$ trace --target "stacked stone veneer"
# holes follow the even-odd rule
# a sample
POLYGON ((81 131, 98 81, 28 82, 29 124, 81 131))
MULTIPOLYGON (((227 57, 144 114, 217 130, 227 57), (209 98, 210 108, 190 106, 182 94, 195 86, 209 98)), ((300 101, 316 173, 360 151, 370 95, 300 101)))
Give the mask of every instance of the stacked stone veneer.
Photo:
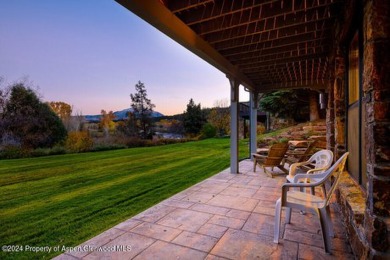
MULTIPOLYGON (((351 178, 347 173, 343 175, 338 198, 344 216, 346 228, 353 252, 360 259, 390 259, 390 239, 389 235, 390 221, 390 111, 390 0, 362 0, 363 17, 358 18, 363 20, 363 95, 361 104, 367 115, 363 120, 366 128, 365 133, 367 168, 362 170, 363 174, 367 174, 367 190, 363 191, 351 178)), ((336 37, 335 50, 332 61, 333 71, 331 77, 331 83, 328 88, 327 135, 327 142, 328 148, 332 149, 337 157, 345 151, 346 145, 345 133, 346 111, 345 105, 346 75, 346 42, 341 39, 346 31, 352 26, 352 17, 356 11, 358 1, 349 0, 345 12, 345 19, 335 33, 336 37)))
POLYGON ((389 225, 388 221, 390 216, 390 102, 390 3, 386 0, 381 1, 365 1, 364 12, 364 56, 363 89, 364 96, 363 105, 367 113, 366 146, 368 186, 366 217, 365 226, 367 233, 367 237, 372 249, 381 252, 387 252, 390 259, 389 244, 386 221, 389 225))

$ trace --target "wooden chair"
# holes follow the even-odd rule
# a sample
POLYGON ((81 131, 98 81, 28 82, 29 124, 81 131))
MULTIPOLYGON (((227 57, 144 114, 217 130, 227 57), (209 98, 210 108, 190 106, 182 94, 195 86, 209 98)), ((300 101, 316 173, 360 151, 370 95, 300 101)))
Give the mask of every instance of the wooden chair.
POLYGON ((286 162, 289 166, 290 165, 294 163, 302 162, 306 160, 313 154, 317 144, 317 141, 314 141, 309 143, 308 147, 307 147, 303 149, 297 149, 292 151, 288 151, 286 154, 287 156, 285 160, 285 164, 286 162))
POLYGON ((284 160, 286 152, 288 148, 288 144, 286 143, 279 143, 271 146, 268 152, 269 153, 265 155, 263 154, 257 154, 259 153, 252 154, 254 165, 253 171, 255 172, 257 163, 260 167, 262 167, 265 173, 272 178, 273 176, 278 174, 273 172, 269 172, 265 169, 271 167, 273 171, 274 166, 275 167, 276 167, 283 171, 283 173, 287 174, 287 170, 284 167, 284 160))
POLYGON ((297 174, 298 178, 317 178, 321 180, 310 183, 285 183, 282 187, 282 196, 276 201, 275 212, 274 243, 278 243, 280 230, 281 214, 282 206, 286 209, 285 223, 290 223, 291 219, 291 210, 293 207, 302 211, 311 212, 319 218, 320 225, 322 233, 324 249, 326 253, 331 253, 330 249, 331 245, 331 240, 330 238, 334 236, 332 223, 330 217, 329 202, 340 180, 340 176, 344 169, 345 163, 349 153, 347 151, 337 162, 324 172, 319 174, 297 174), (325 197, 316 196, 311 194, 294 189, 290 190, 290 188, 314 188, 321 185, 330 179, 333 176, 330 186, 326 193, 325 197))

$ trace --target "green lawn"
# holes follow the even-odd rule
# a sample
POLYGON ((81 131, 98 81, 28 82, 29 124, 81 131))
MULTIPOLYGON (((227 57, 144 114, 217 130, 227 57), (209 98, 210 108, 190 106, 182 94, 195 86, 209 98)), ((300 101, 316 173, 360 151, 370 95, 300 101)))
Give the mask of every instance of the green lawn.
MULTIPOLYGON (((0 245, 43 246, 75 246, 184 189, 229 167, 229 139, 209 139, 201 141, 155 147, 127 149, 92 153, 74 154, 15 160, 0 160, 0 245)), ((0 251, 0 259, 14 258, 16 259, 49 258, 57 254, 35 253, 29 252, 7 253, 0 251)), ((240 157, 244 158, 248 156, 248 144, 243 142, 240 146, 240 157)))

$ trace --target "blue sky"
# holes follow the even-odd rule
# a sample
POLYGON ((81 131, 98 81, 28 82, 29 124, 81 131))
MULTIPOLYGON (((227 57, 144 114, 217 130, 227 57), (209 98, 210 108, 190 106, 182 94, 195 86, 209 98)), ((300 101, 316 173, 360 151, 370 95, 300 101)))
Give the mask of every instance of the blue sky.
MULTIPOLYGON (((0 0, 0 76, 9 84, 26 78, 38 91, 44 101, 62 101, 73 105, 74 111, 84 114, 99 114, 101 109, 117 111, 128 108, 131 102, 129 95, 135 92, 134 86, 139 80, 145 84, 148 96, 156 106, 155 110, 167 115, 183 113, 191 97, 197 103, 201 103, 202 107, 212 107, 216 101, 230 99, 229 82, 225 75, 166 36, 114 1, 110 0, 0 0)), ((242 100, 248 99, 241 87, 242 100)))

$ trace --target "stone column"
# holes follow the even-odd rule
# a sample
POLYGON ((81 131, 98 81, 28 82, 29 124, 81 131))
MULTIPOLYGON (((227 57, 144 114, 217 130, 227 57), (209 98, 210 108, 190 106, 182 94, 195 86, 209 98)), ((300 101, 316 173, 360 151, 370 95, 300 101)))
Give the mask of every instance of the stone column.
POLYGON ((335 116, 334 99, 334 95, 333 82, 335 81, 334 72, 334 64, 332 63, 330 70, 331 72, 329 76, 329 82, 327 88, 328 101, 327 105, 326 114, 326 129, 327 127, 326 133, 327 149, 328 149, 334 152, 335 146, 335 116))
POLYGON ((335 56, 335 72, 333 86, 334 124, 334 152, 336 159, 340 157, 346 150, 346 142, 345 133, 346 123, 345 88, 345 59, 342 51, 338 46, 335 56))
POLYGON ((373 250, 372 255, 377 255, 390 257, 388 228, 390 228, 390 61, 390 19, 389 15, 390 11, 390 5, 389 1, 384 0, 380 1, 364 1, 364 22, 363 26, 364 34, 364 50, 363 61, 364 65, 363 78, 363 107, 366 111, 366 147, 367 169, 363 169, 363 173, 367 174, 368 179, 367 202, 365 228, 366 233, 370 246, 373 250))

